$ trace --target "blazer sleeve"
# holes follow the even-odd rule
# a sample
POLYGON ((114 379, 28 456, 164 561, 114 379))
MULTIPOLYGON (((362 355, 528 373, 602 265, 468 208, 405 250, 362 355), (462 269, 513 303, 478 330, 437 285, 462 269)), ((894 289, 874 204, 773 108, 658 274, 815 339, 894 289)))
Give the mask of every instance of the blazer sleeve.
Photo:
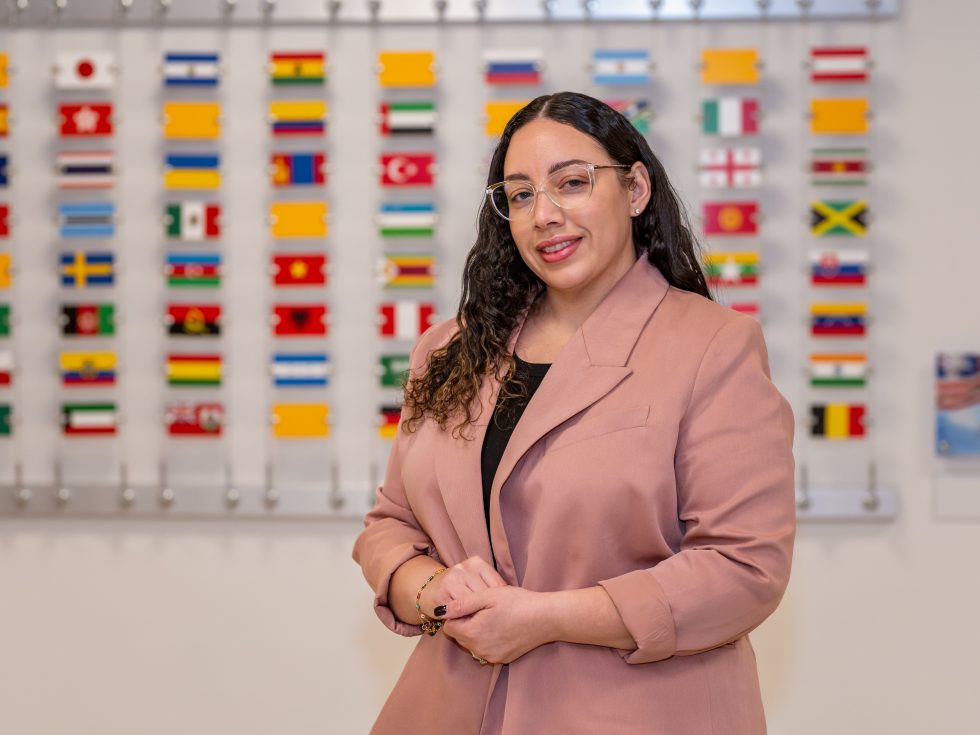
POLYGON ((760 326, 750 317, 740 316, 725 323, 714 335, 702 358, 687 408, 680 425, 674 461, 679 515, 683 531, 679 552, 653 566, 600 582, 613 601, 638 648, 622 654, 628 663, 645 663, 703 651, 731 642, 752 630, 775 610, 788 584, 796 522, 792 447, 794 426, 792 409, 770 380, 767 351, 760 326))
MULTIPOLYGON (((353 550, 353 559, 361 566, 363 574, 374 591, 374 610, 381 621, 394 632, 406 636, 421 635, 421 625, 406 624, 396 617, 389 604, 389 587, 391 578, 397 568, 411 558, 422 555, 438 556, 434 543, 422 529, 408 502, 402 478, 402 459, 407 441, 401 426, 411 413, 403 406, 398 427, 389 456, 383 483, 376 488, 375 504, 364 518, 365 528, 356 540, 353 550)), ((432 343, 433 328, 418 339, 410 354, 410 373, 413 377, 424 365, 430 351, 423 346, 432 343)))

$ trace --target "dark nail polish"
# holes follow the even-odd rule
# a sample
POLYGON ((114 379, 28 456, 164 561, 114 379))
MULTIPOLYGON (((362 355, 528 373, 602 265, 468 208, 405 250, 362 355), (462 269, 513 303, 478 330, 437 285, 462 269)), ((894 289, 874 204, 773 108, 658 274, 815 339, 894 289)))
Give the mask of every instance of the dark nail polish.
POLYGON ((447 613, 447 605, 439 605, 434 610, 434 616, 441 617, 447 613))

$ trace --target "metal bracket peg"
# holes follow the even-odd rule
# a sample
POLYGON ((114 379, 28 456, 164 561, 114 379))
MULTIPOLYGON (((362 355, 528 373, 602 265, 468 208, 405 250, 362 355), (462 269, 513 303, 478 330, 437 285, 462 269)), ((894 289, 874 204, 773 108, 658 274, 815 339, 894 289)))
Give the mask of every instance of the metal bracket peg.
POLYGON ((135 490, 129 485, 127 467, 124 462, 120 464, 120 483, 119 502, 122 508, 127 509, 131 507, 135 501, 136 495, 135 490))
POLYGON ((339 477, 339 468, 336 461, 332 461, 330 465, 330 478, 331 484, 328 502, 332 510, 339 511, 345 504, 346 500, 340 488, 339 477))
POLYGON ((238 507, 241 500, 241 494, 239 490, 235 488, 232 482, 232 473, 230 465, 226 464, 224 467, 224 501, 228 510, 233 510, 238 507))
POLYGON ((799 470, 799 479, 796 490, 796 506, 798 510, 807 510, 811 505, 809 490, 808 471, 805 463, 801 463, 799 470))
POLYGON ((880 499, 878 490, 876 466, 876 462, 870 462, 868 470, 868 486, 866 494, 862 499, 862 507, 871 512, 877 510, 880 504, 880 499))
POLYGON ((159 466, 159 485, 160 489, 159 496, 159 502, 162 508, 170 508, 173 504, 175 500, 175 493, 168 483, 168 475, 166 461, 161 459, 159 466))
POLYGON ((368 0, 367 5, 368 10, 371 22, 377 22, 379 19, 381 8, 381 0, 368 0))
POLYGON ((23 483, 23 470, 22 465, 19 461, 15 463, 14 474, 14 481, 15 495, 17 503, 20 508, 26 507, 33 497, 33 492, 23 483))
POLYGON ((265 468, 265 487, 263 493, 263 501, 265 505, 270 511, 277 507, 280 500, 280 492, 274 487, 273 468, 271 462, 267 462, 265 468))
POLYGON ((326 4, 327 12, 329 17, 329 21, 333 23, 337 21, 340 12, 342 8, 342 4, 341 0, 328 0, 326 4))

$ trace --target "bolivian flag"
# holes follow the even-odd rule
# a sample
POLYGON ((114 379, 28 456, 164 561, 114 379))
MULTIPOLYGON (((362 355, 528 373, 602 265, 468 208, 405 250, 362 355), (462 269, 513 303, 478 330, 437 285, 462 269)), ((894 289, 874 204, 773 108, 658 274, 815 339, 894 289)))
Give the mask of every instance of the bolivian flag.
POLYGON ((167 357, 166 369, 168 384, 172 385, 193 386, 216 386, 221 384, 222 374, 222 367, 221 356, 217 354, 172 354, 167 357))

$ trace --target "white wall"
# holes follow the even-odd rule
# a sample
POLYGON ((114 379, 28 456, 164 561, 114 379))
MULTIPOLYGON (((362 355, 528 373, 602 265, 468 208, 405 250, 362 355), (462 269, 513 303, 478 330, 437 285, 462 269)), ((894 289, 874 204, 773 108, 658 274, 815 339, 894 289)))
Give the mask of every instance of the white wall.
MULTIPOLYGON (((980 719, 976 662, 980 656, 980 591, 976 569, 980 546, 977 523, 936 520, 932 509, 931 368, 935 350, 980 348, 980 320, 972 300, 980 259, 976 230, 976 187, 969 185, 980 167, 976 134, 976 35, 980 6, 951 0, 905 3, 901 17, 878 30, 880 116, 876 123, 876 182, 872 200, 885 215, 876 220, 880 321, 886 328, 880 347, 878 408, 883 479, 899 487, 901 513, 892 524, 805 524, 799 532, 793 581, 781 608, 754 636, 770 724, 774 735, 975 733, 980 719)), ((365 733, 412 646, 386 632, 370 612, 370 594, 348 555, 359 526, 353 523, 291 523, 0 521, 0 732, 21 735, 97 735, 197 733, 365 733)), ((806 53, 799 27, 780 24, 770 39, 770 54, 796 58, 806 53)), ((686 60, 699 41, 692 26, 675 26, 661 41, 686 60)), ((743 23, 719 32, 700 30, 711 42, 750 38, 755 31, 743 23)), ((778 375, 789 376, 792 355, 777 346, 772 357, 778 375)), ((817 37, 834 38, 833 27, 819 25, 817 37)), ((613 27, 603 30, 605 44, 617 45, 613 27)), ((693 161, 684 147, 669 162, 693 161)))

